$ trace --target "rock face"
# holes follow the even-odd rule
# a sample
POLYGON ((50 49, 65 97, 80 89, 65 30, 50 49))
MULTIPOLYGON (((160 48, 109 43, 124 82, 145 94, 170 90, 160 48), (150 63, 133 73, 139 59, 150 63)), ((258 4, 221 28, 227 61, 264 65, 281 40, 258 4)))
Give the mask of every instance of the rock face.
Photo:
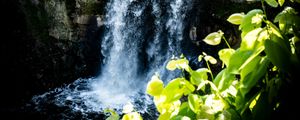
POLYGON ((33 95, 45 92, 49 89, 61 86, 71 82, 81 77, 88 77, 97 75, 100 68, 101 57, 100 52, 101 34, 103 30, 103 10, 104 2, 97 0, 3 0, 1 2, 1 13, 5 18, 1 25, 4 30, 1 34, 1 71, 1 75, 3 82, 0 87, 1 94, 7 97, 0 100, 0 112, 16 109, 30 99, 33 95))

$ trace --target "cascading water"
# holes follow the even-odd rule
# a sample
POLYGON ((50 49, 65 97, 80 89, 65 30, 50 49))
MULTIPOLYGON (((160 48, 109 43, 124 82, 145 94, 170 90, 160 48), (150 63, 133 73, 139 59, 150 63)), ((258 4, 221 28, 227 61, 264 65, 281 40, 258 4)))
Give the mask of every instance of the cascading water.
POLYGON ((62 88, 59 88, 41 95, 34 96, 33 100, 36 104, 36 108, 41 111, 47 109, 40 106, 43 103, 54 104, 61 107, 67 107, 74 111, 79 111, 83 113, 104 111, 102 110, 106 108, 113 108, 119 110, 128 102, 135 103, 140 100, 141 102, 136 107, 138 111, 142 113, 147 111, 146 107, 152 103, 150 98, 145 93, 145 87, 147 82, 154 73, 158 72, 164 80, 169 80, 177 74, 173 72, 168 72, 165 68, 166 63, 173 56, 179 56, 181 53, 181 43, 183 39, 183 32, 186 26, 184 20, 193 0, 146 0, 142 1, 136 0, 111 0, 107 4, 106 23, 105 21, 106 31, 102 39, 101 52, 104 57, 102 69, 99 76, 94 78, 77 80, 73 83, 62 88))

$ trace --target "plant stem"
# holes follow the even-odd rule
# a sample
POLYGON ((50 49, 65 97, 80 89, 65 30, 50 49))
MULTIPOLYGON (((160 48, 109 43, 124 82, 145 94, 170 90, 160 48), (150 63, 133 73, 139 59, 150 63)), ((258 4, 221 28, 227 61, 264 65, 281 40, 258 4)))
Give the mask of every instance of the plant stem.
POLYGON ((211 68, 210 67, 208 61, 206 61, 207 66, 210 72, 209 72, 211 76, 213 82, 214 79, 211 68))
POLYGON ((229 44, 224 36, 221 37, 223 38, 225 42, 228 47, 228 48, 232 49, 231 48, 229 44))
POLYGON ((266 18, 267 20, 267 16, 266 9, 264 4, 264 0, 261 0, 262 7, 266 18))

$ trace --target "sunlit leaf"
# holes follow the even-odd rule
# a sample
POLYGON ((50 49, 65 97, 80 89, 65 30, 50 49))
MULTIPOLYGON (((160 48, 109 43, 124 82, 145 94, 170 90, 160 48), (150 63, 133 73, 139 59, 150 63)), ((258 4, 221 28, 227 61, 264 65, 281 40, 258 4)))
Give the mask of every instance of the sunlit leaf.
POLYGON ((166 111, 166 109, 164 105, 164 104, 166 101, 166 96, 165 95, 161 95, 159 96, 154 96, 154 99, 153 100, 156 107, 159 113, 161 113, 165 111, 166 111))
POLYGON ((243 68, 247 65, 254 59, 262 52, 264 52, 262 51, 266 48, 264 46, 260 45, 260 47, 256 49, 255 48, 255 52, 254 50, 251 56, 248 56, 250 57, 245 60, 247 61, 243 61, 245 62, 240 66, 239 71, 243 69, 245 69, 243 68))
POLYGON ((176 100, 178 101, 169 102, 162 104, 161 103, 159 107, 162 108, 160 112, 161 113, 159 117, 158 116, 158 120, 168 120, 173 117, 177 115, 179 112, 181 104, 181 101, 180 100, 176 100))
POLYGON ((189 61, 188 60, 184 58, 185 59, 178 59, 177 62, 177 68, 181 69, 185 69, 185 70, 189 71, 189 61))
POLYGON ((251 23, 256 24, 258 25, 262 23, 263 19, 263 15, 261 14, 256 14, 256 15, 252 17, 251 22, 251 23))
POLYGON ((286 0, 278 0, 279 5, 282 6, 283 6, 283 5, 285 1, 286 0))
POLYGON ((208 61, 212 64, 216 64, 217 62, 217 60, 213 57, 208 55, 204 57, 205 61, 208 61))
POLYGON ((189 65, 189 61, 187 59, 183 58, 182 59, 174 60, 169 61, 166 67, 167 69, 172 71, 176 69, 176 68, 181 69, 185 69, 187 71, 191 70, 190 69, 189 65))
POLYGON ((252 112, 253 107, 257 104, 256 103, 258 100, 260 96, 260 92, 255 98, 256 99, 253 99, 249 106, 249 107, 252 112))
POLYGON ((177 116, 176 116, 170 119, 171 120, 190 120, 192 119, 186 116, 179 115, 177 116))
POLYGON ((272 22, 268 21, 266 21, 266 22, 270 28, 271 31, 269 32, 271 32, 275 35, 280 38, 283 38, 279 30, 272 22))
POLYGON ((197 120, 200 120, 198 119, 203 120, 205 119, 206 120, 214 120, 215 118, 215 116, 213 111, 211 107, 209 106, 203 105, 200 107, 200 111, 197 115, 197 120))
POLYGON ((241 93, 244 95, 250 91, 250 90, 253 86, 254 83, 255 85, 258 79, 249 79, 249 73, 253 72, 252 73, 254 74, 255 73, 260 62, 261 58, 262 57, 258 56, 256 57, 245 66, 244 69, 241 70, 241 83, 240 87, 241 89, 241 93))
POLYGON ((200 109, 201 103, 202 105, 202 100, 199 98, 201 97, 195 94, 190 94, 188 97, 188 104, 190 108, 194 113, 198 113, 200 109))
POLYGON ((195 86, 194 88, 193 83, 192 85, 189 81, 185 80, 183 81, 184 83, 183 84, 185 87, 184 92, 183 90, 184 95, 187 95, 195 91, 195 86))
POLYGON ((122 119, 123 120, 143 120, 140 114, 136 112, 132 112, 132 113, 125 114, 122 119))
POLYGON ((170 119, 171 115, 171 113, 167 112, 163 112, 165 113, 160 114, 157 120, 166 120, 170 119))
POLYGON ((147 85, 147 89, 146 92, 150 95, 155 96, 160 95, 163 90, 163 81, 159 79, 159 77, 160 76, 154 75, 148 83, 147 85))
POLYGON ((267 4, 271 6, 272 7, 278 7, 278 4, 276 0, 265 0, 267 4))
POLYGON ((162 95, 160 96, 155 96, 154 98, 154 102, 156 107, 158 111, 161 115, 161 117, 165 118, 166 116, 169 119, 171 117, 178 114, 181 103, 180 100, 172 101, 166 101, 166 97, 162 95))
POLYGON ((230 17, 226 20, 233 24, 238 25, 242 23, 242 20, 245 15, 242 13, 235 13, 230 16, 228 16, 230 17))
POLYGON ((217 97, 213 94, 212 95, 208 95, 208 96, 205 101, 205 105, 210 107, 212 108, 212 112, 215 113, 222 111, 226 108, 228 107, 224 101, 217 97))
POLYGON ((220 50, 218 53, 219 57, 226 66, 230 65, 229 64, 229 60, 232 55, 235 51, 234 49, 227 48, 220 50))
POLYGON ((223 69, 216 77, 213 82, 214 82, 214 83, 217 87, 219 91, 223 91, 228 88, 229 88, 232 83, 235 79, 235 75, 230 73, 228 73, 227 69, 223 69))
POLYGON ((262 57, 258 56, 256 57, 252 60, 246 65, 245 66, 242 70, 241 68, 241 75, 240 73, 241 77, 241 81, 243 82, 245 75, 246 77, 249 73, 254 72, 255 72, 256 68, 259 63, 261 59, 261 58, 262 57))
POLYGON ((197 85, 197 86, 203 81, 208 79, 207 73, 210 72, 207 68, 201 68, 195 71, 190 72, 191 76, 190 79, 192 84, 197 85))
MULTIPOLYGON (((262 28, 258 28, 256 29, 255 29, 249 32, 243 37, 240 48, 242 50, 252 50, 257 47, 260 47, 256 45, 260 45, 259 44, 258 38, 260 33, 261 33, 263 29, 262 28)), ((260 44, 261 46, 264 44, 260 44)))
POLYGON ((168 83, 168 84, 163 90, 162 95, 166 97, 165 99, 167 99, 164 101, 169 102, 176 101, 180 99, 184 92, 184 89, 182 89, 185 79, 183 78, 177 78, 172 80, 168 83))
POLYGON ((208 44, 211 45, 216 45, 220 44, 222 37, 224 33, 220 30, 217 32, 215 32, 211 33, 205 37, 203 41, 208 44))
POLYGON ((109 113, 111 115, 109 117, 104 120, 119 120, 120 118, 120 117, 116 111, 109 109, 104 110, 105 113, 109 113))
POLYGON ((242 50, 238 49, 231 57, 229 61, 228 69, 227 67, 229 73, 234 74, 239 74, 240 69, 239 69, 248 58, 252 55, 253 55, 253 51, 249 50, 242 50))
POLYGON ((245 71, 242 71, 241 78, 240 90, 242 95, 245 96, 256 84, 265 74, 267 72, 267 68, 270 62, 269 61, 267 58, 267 57, 262 58, 258 57, 259 58, 255 57, 257 58, 255 59, 251 62, 243 69, 245 71), (251 70, 253 71, 250 71, 251 70))
POLYGON ((203 57, 203 55, 199 55, 198 58, 198 62, 201 62, 203 57))
POLYGON ((172 71, 176 69, 176 64, 177 64, 176 60, 172 60, 170 61, 169 61, 166 67, 167 69, 172 71))
MULTIPOLYGON (((270 39, 270 36, 267 30, 265 29, 264 29, 261 31, 260 32, 258 36, 257 40, 259 43, 257 44, 263 44, 265 40, 270 39)), ((258 47, 257 45, 256 47, 258 47)))
POLYGON ((260 24, 254 23, 252 23, 252 19, 253 17, 258 15, 258 16, 262 15, 263 17, 263 11, 259 9, 256 9, 249 11, 243 18, 241 25, 239 27, 240 30, 242 30, 242 36, 243 38, 246 34, 254 29, 261 27, 261 22, 260 24))

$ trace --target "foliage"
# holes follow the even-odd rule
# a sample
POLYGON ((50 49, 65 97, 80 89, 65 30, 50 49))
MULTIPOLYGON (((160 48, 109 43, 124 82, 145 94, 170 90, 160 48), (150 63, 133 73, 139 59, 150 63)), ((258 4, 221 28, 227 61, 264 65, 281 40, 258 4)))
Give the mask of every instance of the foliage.
MULTIPOLYGON (((143 120, 141 116, 138 112, 134 111, 133 105, 130 103, 129 103, 123 107, 123 111, 122 111, 124 114, 122 118, 122 120, 143 120)), ((110 116, 105 119, 107 120, 119 120, 120 118, 119 114, 115 111, 110 109, 108 109, 104 111, 106 114, 110 114, 107 116, 110 116)))
POLYGON ((272 23, 269 19, 268 20, 264 4, 265 3, 272 7, 284 6, 285 0, 262 0, 262 9, 255 9, 250 11, 246 14, 240 13, 234 13, 226 20, 235 25, 239 25, 242 41, 240 47, 236 49, 232 49, 227 42, 222 31, 214 32, 208 35, 203 41, 210 45, 216 45, 220 44, 221 40, 225 41, 229 48, 225 48, 219 51, 218 55, 223 64, 223 70, 214 77, 210 68, 210 64, 216 64, 217 60, 203 52, 199 57, 199 61, 204 59, 207 64, 207 68, 201 68, 194 71, 189 65, 189 61, 183 57, 169 61, 166 67, 169 70, 179 69, 190 74, 179 77, 171 80, 165 87, 157 74, 153 76, 147 87, 147 93, 153 97, 157 109, 160 114, 158 120, 173 120, 182 119, 186 120, 195 119, 219 119, 223 120, 232 119, 268 119, 273 111, 280 107, 280 101, 277 99, 278 91, 288 78, 292 74, 300 68, 299 59, 299 47, 297 47, 299 40, 299 33, 300 19, 297 12, 291 7, 285 7, 283 11, 278 14, 272 23))

